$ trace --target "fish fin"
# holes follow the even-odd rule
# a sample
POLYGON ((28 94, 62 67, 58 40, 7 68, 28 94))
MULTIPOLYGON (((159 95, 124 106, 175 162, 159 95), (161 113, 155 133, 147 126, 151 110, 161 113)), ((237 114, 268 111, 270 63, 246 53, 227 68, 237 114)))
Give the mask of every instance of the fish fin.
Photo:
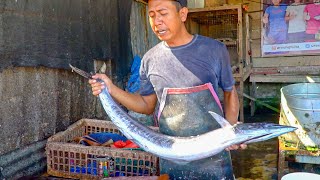
POLYGON ((222 128, 227 127, 232 127, 230 123, 224 118, 218 114, 212 111, 209 111, 209 112, 216 121, 220 124, 222 128))

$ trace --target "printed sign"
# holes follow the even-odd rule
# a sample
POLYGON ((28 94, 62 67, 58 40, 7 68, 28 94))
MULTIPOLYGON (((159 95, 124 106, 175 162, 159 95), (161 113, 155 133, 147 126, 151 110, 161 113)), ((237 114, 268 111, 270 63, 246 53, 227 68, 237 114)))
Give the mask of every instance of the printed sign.
POLYGON ((291 55, 314 54, 320 54, 320 0, 309 0, 305 1, 301 0, 296 0, 292 1, 286 0, 262 0, 263 5, 261 38, 262 56, 278 56, 291 55))

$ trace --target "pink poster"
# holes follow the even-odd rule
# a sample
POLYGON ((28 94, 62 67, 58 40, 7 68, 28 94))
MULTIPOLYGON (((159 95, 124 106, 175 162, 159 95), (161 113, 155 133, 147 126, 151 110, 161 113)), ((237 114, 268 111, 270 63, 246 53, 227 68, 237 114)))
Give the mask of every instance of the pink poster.
POLYGON ((301 0, 262 0, 263 11, 261 19, 262 20, 261 43, 262 56, 280 56, 295 55, 316 54, 320 54, 320 0, 309 0, 305 1, 301 0))

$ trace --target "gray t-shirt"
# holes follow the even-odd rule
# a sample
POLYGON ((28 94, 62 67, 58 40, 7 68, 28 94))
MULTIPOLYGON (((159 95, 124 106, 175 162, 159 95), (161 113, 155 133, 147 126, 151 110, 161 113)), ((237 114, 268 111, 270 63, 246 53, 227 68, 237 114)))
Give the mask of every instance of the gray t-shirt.
POLYGON ((179 88, 196 86, 211 82, 216 92, 220 86, 223 91, 231 91, 235 82, 232 74, 228 50, 224 44, 216 40, 199 35, 194 35, 193 41, 185 45, 177 47, 169 47, 163 42, 161 42, 147 52, 143 57, 140 69, 140 78, 141 82, 140 95, 149 95, 155 93, 160 101, 164 87, 165 88, 179 88))

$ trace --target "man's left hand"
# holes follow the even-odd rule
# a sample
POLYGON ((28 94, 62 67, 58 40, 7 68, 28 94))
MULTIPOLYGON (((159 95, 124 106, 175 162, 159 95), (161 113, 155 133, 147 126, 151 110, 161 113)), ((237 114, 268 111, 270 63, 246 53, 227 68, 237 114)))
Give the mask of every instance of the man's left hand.
POLYGON ((238 145, 233 145, 225 149, 228 151, 233 150, 238 150, 238 149, 242 150, 247 148, 247 145, 245 144, 242 144, 238 145))

